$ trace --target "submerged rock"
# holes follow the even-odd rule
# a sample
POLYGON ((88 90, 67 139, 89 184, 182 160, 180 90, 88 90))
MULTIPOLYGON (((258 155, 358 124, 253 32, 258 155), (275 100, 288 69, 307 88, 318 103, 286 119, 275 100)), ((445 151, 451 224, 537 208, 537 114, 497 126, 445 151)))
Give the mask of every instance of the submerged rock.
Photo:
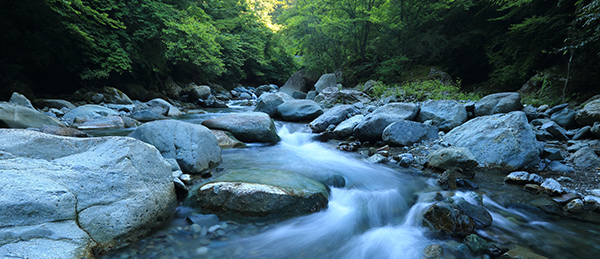
POLYGON ((452 204, 444 202, 436 202, 428 208, 423 217, 422 225, 433 231, 452 236, 465 236, 472 233, 475 229, 475 222, 474 220, 452 204))
POLYGON ((327 187, 319 182, 301 175, 284 171, 269 171, 248 170, 244 171, 233 171, 207 183, 193 190, 187 202, 191 206, 206 211, 230 216, 257 217, 274 216, 278 215, 293 216, 319 211, 327 207, 329 194, 327 187))
POLYGON ((231 133, 239 140, 245 142, 252 142, 275 143, 280 141, 280 138, 277 134, 274 123, 268 114, 260 112, 252 112, 248 113, 240 113, 222 116, 217 118, 206 120, 201 124, 211 129, 215 129, 227 131, 231 133))

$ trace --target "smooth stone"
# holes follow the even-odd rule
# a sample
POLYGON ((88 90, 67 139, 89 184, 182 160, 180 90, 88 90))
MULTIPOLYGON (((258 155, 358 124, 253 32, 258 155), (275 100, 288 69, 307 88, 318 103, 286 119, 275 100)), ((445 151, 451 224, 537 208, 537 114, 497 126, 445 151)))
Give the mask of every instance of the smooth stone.
POLYGON ((9 98, 9 103, 12 103, 18 105, 35 110, 35 109, 30 100, 25 96, 19 93, 15 92, 13 92, 10 99, 9 98))
POLYGON ((233 171, 193 189, 187 203, 188 205, 202 210, 227 216, 260 217, 281 215, 290 216, 305 214, 319 211, 327 207, 329 194, 327 187, 319 182, 301 175, 284 171, 251 170, 233 171))
POLYGON ((580 199, 574 199, 565 205, 565 209, 569 212, 577 214, 582 212, 584 206, 584 202, 580 199))
POLYGON ((75 109, 77 107, 68 101, 59 99, 36 99, 38 100, 34 100, 34 104, 39 107, 44 107, 60 109, 66 108, 69 110, 75 109))
POLYGON ((475 222, 468 216, 451 204, 444 202, 436 202, 427 209, 424 214, 423 217, 422 225, 433 231, 452 236, 465 236, 472 233, 475 229, 475 222))
POLYGON ((546 193, 556 196, 556 195, 560 195, 564 193, 563 189, 560 183, 557 181, 551 178, 546 178, 544 182, 540 185, 546 193))
POLYGON ((223 130, 231 133, 236 138, 241 141, 248 143, 256 142, 269 143, 275 143, 280 141, 280 138, 277 134, 275 125, 272 119, 266 113, 258 112, 251 112, 247 113, 239 113, 227 115, 212 119, 202 122, 203 125, 211 129, 223 130))
POLYGON ((337 85, 337 78, 335 74, 331 73, 329 74, 325 74, 321 76, 315 85, 315 90, 319 93, 323 91, 323 89, 327 88, 328 87, 336 87, 337 85))
POLYGON ((71 122, 77 118, 85 118, 90 119, 103 117, 111 115, 118 117, 119 113, 109 108, 104 107, 99 105, 87 104, 89 105, 84 105, 76 108, 70 111, 64 115, 62 119, 71 122))
POLYGON ((431 153, 427 156, 428 160, 428 164, 433 167, 438 168, 443 170, 447 170, 453 168, 459 168, 463 170, 472 170, 476 168, 478 164, 477 160, 475 158, 468 148, 460 147, 450 147, 446 148, 439 149, 431 153))
POLYGON ((515 171, 517 172, 512 172, 504 178, 504 182, 517 184, 522 185, 529 183, 530 183, 529 180, 530 175, 528 172, 522 171, 515 171))
POLYGON ((500 257, 503 259, 547 259, 549 258, 534 253, 523 247, 518 246, 514 249, 512 249, 505 253, 500 257))
POLYGON ((257 104, 254 109, 254 112, 263 112, 267 114, 272 118, 276 117, 278 115, 277 112, 277 107, 282 104, 284 103, 284 99, 279 95, 274 93, 263 93, 258 100, 257 104))
POLYGON ((507 113, 521 110, 523 107, 521 103, 521 98, 519 93, 513 92, 508 92, 506 93, 501 93, 491 94, 484 97, 476 103, 474 111, 476 116, 482 116, 495 114, 502 113, 507 113))
POLYGON ((174 120, 162 120, 144 124, 131 133, 129 136, 140 140, 155 146, 165 158, 175 158, 183 172, 194 174, 201 173, 208 169, 217 166, 221 161, 221 150, 214 134, 207 128, 203 126, 174 120))
POLYGON ((237 139, 230 133, 226 131, 218 130, 211 130, 217 139, 219 147, 223 149, 236 148, 242 148, 248 146, 243 142, 242 142, 237 139))
POLYGON ((339 124, 344 121, 358 112, 352 105, 338 105, 328 110, 308 124, 314 133, 319 133, 324 131, 331 125, 337 126, 339 124))
POLYGON ((76 137, 91 137, 91 135, 77 129, 67 127, 63 127, 52 125, 44 125, 39 128, 39 131, 43 133, 55 135, 59 136, 76 137))
POLYGON ((277 112, 284 120, 289 121, 309 121, 314 119, 318 117, 324 113, 323 109, 314 101, 310 100, 289 100, 278 106, 277 107, 277 112))
POLYGON ((551 171, 568 173, 572 173, 576 171, 573 168, 566 165, 557 161, 552 161, 548 166, 551 171))
POLYGON ((345 120, 336 126, 337 127, 333 130, 333 134, 339 139, 342 139, 351 136, 355 127, 363 120, 365 116, 363 115, 355 115, 350 118, 345 120))

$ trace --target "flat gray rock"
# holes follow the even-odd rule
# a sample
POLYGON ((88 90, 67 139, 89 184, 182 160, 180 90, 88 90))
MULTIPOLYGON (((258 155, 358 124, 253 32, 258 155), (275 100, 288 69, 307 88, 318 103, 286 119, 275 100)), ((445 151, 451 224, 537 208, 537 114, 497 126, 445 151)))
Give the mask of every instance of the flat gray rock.
POLYGON ((325 131, 330 125, 336 126, 349 117, 359 112, 351 105, 337 105, 327 111, 315 119, 307 125, 312 129, 313 132, 318 133, 325 131))
POLYGON ((256 142, 269 143, 275 143, 280 141, 280 137, 277 135, 276 128, 274 123, 268 114, 260 112, 252 112, 248 113, 240 113, 227 115, 212 119, 202 122, 203 125, 211 129, 223 130, 232 133, 234 137, 241 141, 248 143, 256 142))
POLYGON ((318 117, 324 113, 323 109, 314 101, 310 100, 289 100, 278 106, 277 107, 277 112, 283 120, 290 121, 310 121, 318 117))
POLYGON ((416 122, 411 121, 401 120, 391 124, 385 128, 382 134, 382 140, 387 143, 394 146, 408 146, 421 141, 428 140, 434 140, 438 138, 438 134, 439 130, 437 127, 416 122))
POLYGON ((482 116, 495 114, 502 113, 506 113, 514 111, 520 111, 523 107, 521 101, 520 94, 515 92, 509 92, 505 93, 501 93, 491 94, 484 97, 479 101, 475 105, 475 116, 482 116))
POLYGON ((15 128, 38 128, 44 125, 64 126, 65 125, 56 119, 49 116, 38 111, 24 106, 6 102, 0 102, 0 127, 15 128))
POLYGON ((424 102, 421 106, 417 121, 422 122, 430 120, 432 121, 432 125, 437 127, 443 131, 448 131, 460 125, 466 121, 468 117, 467 112, 464 106, 456 101, 452 100, 439 100, 437 101, 429 100, 424 102))
POLYGON ((403 120, 411 120, 415 119, 419 111, 419 106, 412 103, 389 103, 379 108, 378 108, 364 118, 354 129, 354 135, 358 138, 362 140, 376 141, 382 139, 382 133, 386 127, 395 122, 403 120))

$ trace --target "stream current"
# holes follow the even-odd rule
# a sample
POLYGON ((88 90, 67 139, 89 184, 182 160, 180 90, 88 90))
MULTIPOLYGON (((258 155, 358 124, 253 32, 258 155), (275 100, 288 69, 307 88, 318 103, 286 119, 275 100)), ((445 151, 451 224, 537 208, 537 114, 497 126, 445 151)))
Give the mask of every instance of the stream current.
MULTIPOLYGON (((274 169, 295 172, 320 181, 334 175, 343 176, 347 184, 342 188, 331 187, 329 206, 320 212, 291 218, 244 222, 222 220, 198 230, 191 229, 185 218, 196 213, 191 208, 179 207, 173 220, 147 237, 127 247, 96 256, 103 259, 124 258, 413 258, 422 258, 425 247, 432 244, 446 244, 454 247, 454 253, 445 250, 445 258, 483 258, 469 252, 467 247, 456 243, 452 238, 433 235, 421 226, 422 213, 430 204, 428 197, 441 190, 432 178, 415 169, 406 169, 393 165, 372 164, 357 154, 338 151, 333 144, 317 142, 306 124, 277 122, 278 133, 283 141, 275 145, 250 144, 245 148, 223 150, 221 169, 213 178, 233 170, 256 169, 274 169)), ((600 228, 594 224, 547 216, 529 207, 517 205, 533 196, 516 187, 502 184, 502 178, 495 175, 484 176, 477 175, 475 180, 480 186, 479 192, 485 206, 494 218, 492 227, 476 232, 481 236, 499 242, 518 244, 548 258, 596 258, 600 251, 600 228)), ((209 114, 189 114, 176 119, 199 124, 204 120, 233 112, 246 111, 250 108, 237 107, 231 109, 217 110, 209 114)), ((453 194, 475 204, 474 193, 457 191, 453 194)), ((90 132, 97 135, 122 135, 128 133, 121 131, 90 132)), ((193 184, 198 185, 210 179, 200 179, 193 184)))

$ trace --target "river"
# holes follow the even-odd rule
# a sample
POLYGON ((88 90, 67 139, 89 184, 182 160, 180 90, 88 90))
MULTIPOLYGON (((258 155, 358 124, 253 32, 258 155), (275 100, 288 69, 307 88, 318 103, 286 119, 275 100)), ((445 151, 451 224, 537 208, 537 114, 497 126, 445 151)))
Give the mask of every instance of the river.
MULTIPOLYGON (((433 235, 420 225, 422 213, 430 203, 430 196, 441 190, 432 179, 415 169, 406 169, 393 165, 372 164, 356 153, 349 153, 336 150, 334 144, 315 141, 306 124, 276 122, 282 141, 276 145, 250 144, 247 148, 227 149, 222 152, 223 161, 215 177, 231 170, 258 169, 281 169, 301 174, 320 180, 336 175, 344 177, 346 184, 344 188, 331 188, 330 200, 327 209, 313 214, 284 219, 273 219, 246 222, 227 220, 222 220, 199 231, 192 230, 185 217, 195 214, 191 208, 179 207, 175 217, 170 223, 134 244, 98 257, 103 259, 120 258, 338 258, 421 258, 425 247, 432 244, 443 244, 454 245, 455 253, 446 253, 445 258, 478 258, 450 238, 433 235)), ((533 196, 517 187, 502 184, 502 178, 497 175, 477 175, 474 181, 482 187, 477 191, 493 217, 493 227, 476 232, 481 236, 500 242, 519 244, 549 258, 595 258, 600 252, 600 228, 594 224, 551 217, 520 204, 533 196)), ((230 109, 215 110, 209 114, 188 114, 177 119, 195 123, 231 112, 248 111, 249 107, 237 107, 230 109)), ((475 193, 458 191, 453 194, 474 203, 475 193)), ((94 134, 127 134, 123 131, 96 133, 94 134)))

